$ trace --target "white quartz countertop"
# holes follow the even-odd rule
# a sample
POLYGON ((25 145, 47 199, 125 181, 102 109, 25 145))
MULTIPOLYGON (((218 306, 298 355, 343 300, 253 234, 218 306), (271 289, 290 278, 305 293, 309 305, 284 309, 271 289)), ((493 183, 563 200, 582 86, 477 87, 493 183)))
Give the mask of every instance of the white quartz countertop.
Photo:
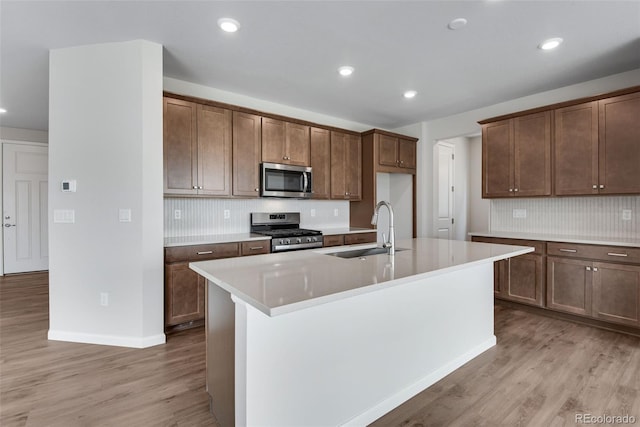
POLYGON ((326 303, 375 291, 420 279, 532 252, 534 248, 425 238, 398 240, 396 244, 396 254, 392 257, 386 254, 347 259, 329 255, 327 253, 374 247, 374 244, 345 246, 206 261, 192 262, 190 268, 238 298, 270 316, 275 316, 326 303))
POLYGON ((231 234, 202 235, 192 236, 170 237, 165 237, 164 242, 165 247, 185 246, 207 244, 225 243, 258 240, 270 240, 272 237, 251 233, 235 233, 231 234))
POLYGON ((573 243, 616 246, 629 247, 640 247, 640 237, 636 238, 602 237, 581 236, 533 233, 508 232, 501 231, 494 232, 472 232, 468 234, 471 236, 519 239, 545 241, 573 243))
MULTIPOLYGON (((325 235, 353 234, 358 233, 363 233, 376 232, 376 229, 365 228, 349 227, 338 227, 336 228, 320 228, 319 230, 325 235)), ((312 226, 308 228, 313 228, 312 226)))

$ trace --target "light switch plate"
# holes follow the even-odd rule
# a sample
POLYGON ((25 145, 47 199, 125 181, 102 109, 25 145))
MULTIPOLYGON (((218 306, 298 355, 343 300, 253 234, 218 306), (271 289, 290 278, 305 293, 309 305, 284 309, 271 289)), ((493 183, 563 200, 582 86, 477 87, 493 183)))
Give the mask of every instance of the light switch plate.
POLYGON ((54 213, 54 215, 53 219, 54 223, 75 223, 75 210, 54 209, 53 215, 54 213))
POLYGON ((131 209, 119 209, 119 221, 122 222, 131 222, 131 209))
POLYGON ((633 219, 632 218, 632 210, 630 209, 623 209, 622 212, 622 220, 626 220, 625 221, 633 219))

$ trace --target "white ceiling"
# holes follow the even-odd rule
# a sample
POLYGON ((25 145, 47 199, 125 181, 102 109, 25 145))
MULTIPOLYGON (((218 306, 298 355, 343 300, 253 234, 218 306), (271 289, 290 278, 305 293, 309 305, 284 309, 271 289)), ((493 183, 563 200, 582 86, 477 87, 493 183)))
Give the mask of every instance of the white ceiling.
POLYGON ((48 50, 78 45, 144 39, 164 45, 164 75, 170 77, 388 129, 445 116, 560 87, 640 67, 640 1, 310 1, 135 1, 0 1, 0 106, 9 110, 0 117, 1 126, 41 130, 48 129, 48 50), (241 30, 233 35, 221 32, 215 24, 220 17, 233 17, 241 23, 241 30), (541 51, 536 45, 548 37, 563 37, 564 43, 555 51, 541 51), (469 25, 455 32, 446 28, 452 18, 466 18, 469 25), (335 70, 346 63, 356 68, 350 79, 341 78, 335 70), (401 95, 407 88, 419 91, 416 98, 406 101, 401 95))

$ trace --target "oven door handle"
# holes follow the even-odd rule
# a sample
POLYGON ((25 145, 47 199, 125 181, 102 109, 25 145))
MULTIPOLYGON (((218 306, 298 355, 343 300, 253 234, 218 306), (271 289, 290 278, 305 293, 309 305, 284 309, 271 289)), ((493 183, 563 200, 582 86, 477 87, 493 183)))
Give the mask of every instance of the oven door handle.
POLYGON ((306 192, 307 190, 308 183, 308 179, 307 172, 303 172, 303 185, 302 192, 306 192))

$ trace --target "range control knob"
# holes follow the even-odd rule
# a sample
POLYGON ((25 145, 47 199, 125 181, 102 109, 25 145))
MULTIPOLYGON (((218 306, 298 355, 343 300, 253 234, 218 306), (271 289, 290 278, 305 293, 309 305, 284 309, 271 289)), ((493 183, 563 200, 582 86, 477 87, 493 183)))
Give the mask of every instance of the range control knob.
POLYGON ((302 244, 302 239, 300 238, 296 238, 296 243, 300 244, 301 242, 302 244))
POLYGON ((307 242, 313 242, 315 239, 316 238, 308 237, 307 238, 307 242))
POLYGON ((285 244, 289 244, 291 243, 290 240, 291 239, 283 239, 283 243, 285 244))

